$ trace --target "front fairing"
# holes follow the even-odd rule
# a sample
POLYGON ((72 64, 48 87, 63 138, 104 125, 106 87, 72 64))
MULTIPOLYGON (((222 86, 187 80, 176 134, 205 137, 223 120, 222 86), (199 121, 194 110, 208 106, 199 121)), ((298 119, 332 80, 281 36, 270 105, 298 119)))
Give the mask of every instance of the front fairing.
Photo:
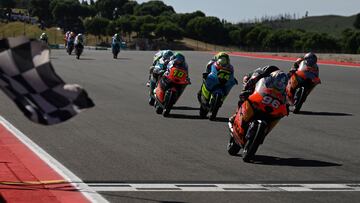
POLYGON ((286 100, 286 93, 285 89, 281 90, 271 87, 271 85, 267 83, 266 78, 261 78, 256 85, 254 93, 248 98, 253 108, 263 116, 266 117, 275 118, 282 117, 288 115, 288 113, 286 105, 287 101, 286 100))
POLYGON ((186 70, 185 68, 174 66, 173 66, 167 70, 164 76, 168 79, 173 83, 182 85, 186 85, 189 84, 187 71, 186 70))

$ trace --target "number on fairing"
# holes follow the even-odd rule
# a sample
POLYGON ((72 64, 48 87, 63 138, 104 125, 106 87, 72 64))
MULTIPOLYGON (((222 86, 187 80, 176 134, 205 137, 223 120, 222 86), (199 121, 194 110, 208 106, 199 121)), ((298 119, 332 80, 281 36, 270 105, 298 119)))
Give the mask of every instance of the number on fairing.
POLYGON ((178 78, 182 78, 184 74, 184 72, 178 70, 174 70, 173 72, 173 76, 178 78))
POLYGON ((271 98, 273 97, 268 96, 264 96, 262 102, 262 103, 266 105, 270 105, 271 104, 273 108, 279 108, 280 106, 280 102, 276 99, 271 98))

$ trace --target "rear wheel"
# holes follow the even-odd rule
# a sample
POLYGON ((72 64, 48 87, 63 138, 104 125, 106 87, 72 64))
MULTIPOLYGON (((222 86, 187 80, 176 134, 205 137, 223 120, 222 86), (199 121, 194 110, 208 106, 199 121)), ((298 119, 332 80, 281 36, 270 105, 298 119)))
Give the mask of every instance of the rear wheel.
POLYGON ((230 138, 227 148, 228 153, 233 156, 235 156, 239 152, 241 148, 240 145, 238 145, 235 141, 235 140, 231 135, 230 138))

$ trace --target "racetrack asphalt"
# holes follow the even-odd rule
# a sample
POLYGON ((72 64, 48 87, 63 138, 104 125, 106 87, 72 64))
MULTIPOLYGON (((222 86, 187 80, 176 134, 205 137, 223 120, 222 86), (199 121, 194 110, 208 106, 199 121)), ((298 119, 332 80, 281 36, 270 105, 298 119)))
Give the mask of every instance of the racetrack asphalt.
MULTIPOLYGON (((147 104, 148 90, 145 86, 148 75, 148 68, 155 52, 149 51, 121 51, 118 59, 112 59, 111 51, 101 51, 85 50, 80 60, 66 54, 64 50, 52 50, 51 59, 57 73, 68 83, 78 83, 86 89, 97 106, 84 112, 67 122, 53 126, 40 126, 26 119, 18 109, 4 94, 0 92, 0 111, 3 116, 32 140, 79 177, 86 183, 252 183, 266 184, 291 183, 360 183, 360 89, 360 68, 354 68, 325 65, 320 66, 321 85, 317 86, 303 106, 301 114, 284 117, 260 146, 255 163, 244 163, 240 156, 229 156, 226 150, 228 139, 227 119, 234 112, 237 105, 237 98, 242 86, 238 85, 233 88, 219 112, 217 121, 201 120, 198 114, 199 108, 196 96, 201 84, 201 74, 212 55, 205 52, 183 52, 189 65, 191 85, 187 87, 168 118, 156 114, 154 108, 147 104)), ((359 192, 228 192, 98 192, 111 202, 307 202, 352 202, 360 200, 359 192)), ((230 58, 235 68, 235 76, 240 82, 243 75, 258 67, 273 64, 286 71, 291 67, 291 62, 239 57, 234 56, 230 58)))

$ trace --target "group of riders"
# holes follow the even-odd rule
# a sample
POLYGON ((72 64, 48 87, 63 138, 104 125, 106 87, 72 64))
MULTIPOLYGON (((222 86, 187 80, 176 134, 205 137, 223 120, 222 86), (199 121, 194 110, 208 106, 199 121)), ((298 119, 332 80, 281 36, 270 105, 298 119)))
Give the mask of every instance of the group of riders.
MULTIPOLYGON (((299 97, 296 86, 302 78, 298 79, 294 77, 297 73, 301 76, 298 70, 303 69, 305 67, 319 80, 319 71, 317 63, 317 57, 314 53, 310 52, 297 59, 288 73, 281 70, 276 66, 270 65, 258 68, 244 76, 242 80, 243 86, 235 113, 229 119, 229 125, 232 132, 231 139, 228 150, 231 155, 235 155, 240 149, 245 147, 247 142, 251 121, 250 117, 254 117, 259 111, 253 110, 258 108, 263 110, 257 118, 270 118, 265 116, 265 113, 274 117, 270 123, 269 127, 264 134, 270 133, 270 131, 282 117, 289 115, 290 107, 294 107, 294 95, 299 97)), ((164 99, 158 99, 158 97, 164 97, 168 89, 172 88, 171 83, 176 84, 174 81, 169 81, 171 74, 177 74, 181 72, 187 77, 182 79, 188 82, 183 84, 190 84, 190 79, 188 73, 188 66, 183 54, 169 50, 161 50, 155 54, 154 59, 149 71, 149 79, 146 85, 149 87, 149 104, 155 106, 159 105, 163 108, 167 108, 164 99), (163 92, 158 90, 163 88, 163 92)), ((203 83, 197 95, 198 100, 200 104, 200 116, 206 117, 207 111, 202 115, 202 109, 213 104, 214 91, 220 91, 222 96, 220 100, 220 106, 234 85, 239 84, 234 76, 234 68, 230 61, 229 53, 224 52, 219 52, 209 61, 203 74, 203 83)), ((178 96, 180 96, 184 89, 184 85, 181 85, 179 91, 178 96)), ((308 95, 316 84, 307 90, 308 95)), ((305 102, 306 94, 301 102, 305 102)), ((162 114, 162 111, 155 111, 162 114)))
MULTIPOLYGON (((77 36, 74 32, 70 31, 67 31, 64 36, 64 43, 66 50, 70 56, 72 54, 71 53, 74 48, 78 59, 83 50, 85 38, 83 34, 78 32, 77 36)), ((117 58, 117 56, 120 51, 121 43, 122 43, 122 39, 120 34, 116 33, 112 38, 112 42, 111 44, 113 55, 114 53, 114 58, 117 58)), ((42 33, 39 39, 46 44, 48 44, 48 37, 46 33, 42 33)))

